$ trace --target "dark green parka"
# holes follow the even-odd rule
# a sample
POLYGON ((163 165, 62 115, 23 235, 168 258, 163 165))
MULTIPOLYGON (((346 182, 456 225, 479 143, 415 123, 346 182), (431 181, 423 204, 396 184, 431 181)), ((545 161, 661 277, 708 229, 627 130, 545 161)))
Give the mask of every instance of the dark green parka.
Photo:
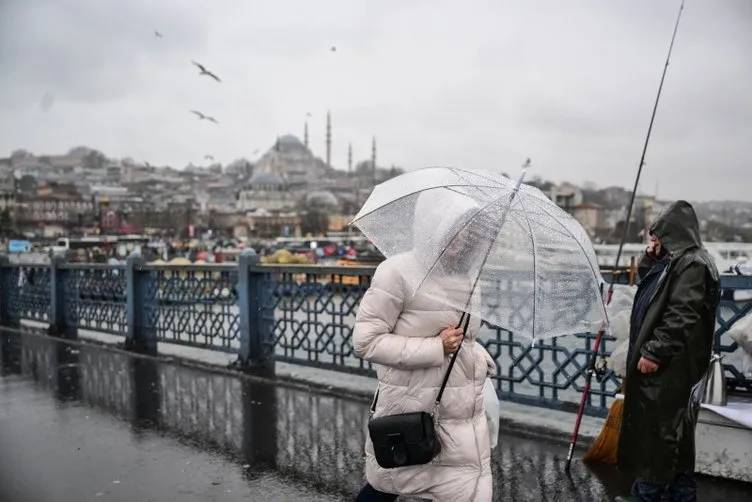
MULTIPOLYGON (((668 483, 680 472, 694 472, 695 459, 694 440, 694 424, 688 414, 691 387, 702 378, 709 365, 715 324, 715 315, 720 296, 719 275, 711 257, 702 246, 697 218, 691 205, 684 201, 676 201, 655 222, 651 228, 669 254, 669 262, 662 274, 630 351, 625 382, 625 398, 618 454, 619 468, 647 482, 668 483), (658 363, 660 369, 650 374, 642 374, 636 367, 641 356, 658 363)), ((641 273, 647 272, 655 262, 645 255, 640 264, 641 273)))

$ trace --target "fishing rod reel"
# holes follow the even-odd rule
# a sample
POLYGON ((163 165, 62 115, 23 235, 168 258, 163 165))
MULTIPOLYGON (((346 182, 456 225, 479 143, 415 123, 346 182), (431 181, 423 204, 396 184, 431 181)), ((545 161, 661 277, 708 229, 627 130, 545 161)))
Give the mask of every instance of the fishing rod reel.
POLYGON ((597 382, 602 383, 608 375, 610 371, 607 359, 605 355, 599 355, 594 353, 589 359, 587 368, 585 372, 586 376, 595 376, 597 382))
POLYGON ((608 366, 608 362, 606 356, 601 356, 600 359, 596 360, 593 368, 593 372, 598 383, 602 383, 606 378, 610 370, 608 366))

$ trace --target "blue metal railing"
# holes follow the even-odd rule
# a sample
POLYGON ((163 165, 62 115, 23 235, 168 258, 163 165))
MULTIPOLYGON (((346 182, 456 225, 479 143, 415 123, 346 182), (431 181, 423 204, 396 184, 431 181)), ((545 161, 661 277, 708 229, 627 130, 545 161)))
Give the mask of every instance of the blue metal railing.
MULTIPOLYGON (((374 267, 328 267, 305 265, 261 265, 255 255, 243 255, 238 264, 172 266, 146 264, 134 256, 125 265, 77 264, 54 261, 49 265, 15 265, 0 257, 0 325, 17 326, 25 320, 48 324, 50 333, 74 338, 81 329, 123 336, 127 348, 155 353, 158 343, 174 343, 238 354, 238 365, 254 369, 272 369, 275 360, 373 376, 371 365, 354 355, 351 342, 354 320, 360 300, 370 284, 374 267)), ((595 335, 588 333, 537 342, 534 347, 510 331, 484 322, 479 340, 497 362, 496 387, 501 398, 544 406, 571 410, 584 383, 587 362, 595 335)), ((722 277, 723 297, 717 314, 718 326, 715 336, 715 349, 728 355, 724 362, 729 388, 752 393, 752 379, 743 373, 740 347, 726 334, 731 326, 752 310, 752 300, 734 300, 734 291, 752 290, 752 277, 728 276, 722 277)), ((603 415, 621 380, 609 370, 593 388, 587 412, 603 415)), ((614 339, 607 337, 599 350, 602 356, 609 356, 614 339)), ((517 315, 530 315, 522 306, 517 315)))

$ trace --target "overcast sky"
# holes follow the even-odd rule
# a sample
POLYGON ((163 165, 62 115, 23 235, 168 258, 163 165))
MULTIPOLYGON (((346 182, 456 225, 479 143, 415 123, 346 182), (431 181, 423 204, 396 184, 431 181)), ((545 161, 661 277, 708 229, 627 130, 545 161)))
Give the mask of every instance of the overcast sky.
MULTIPOLYGON (((554 180, 628 186, 632 184, 679 2, 675 0, 571 1, 290 1, 0 0, 0 157, 19 147, 43 154, 61 153, 76 145, 92 146, 109 155, 182 167, 189 162, 200 164, 207 153, 224 163, 239 157, 255 158, 272 145, 278 134, 292 133, 301 136, 308 111, 312 151, 324 158, 326 109, 333 113, 333 167, 346 169, 347 143, 352 142, 356 160, 369 157, 371 136, 377 136, 379 163, 412 169, 434 164, 502 170, 514 175, 526 157, 533 158, 531 174, 554 180), (200 61, 223 79, 222 84, 198 75, 190 60, 200 61), (192 108, 218 118, 219 126, 194 118, 192 108)), ((752 0, 687 0, 657 117, 641 190, 665 198, 752 200, 752 0)))

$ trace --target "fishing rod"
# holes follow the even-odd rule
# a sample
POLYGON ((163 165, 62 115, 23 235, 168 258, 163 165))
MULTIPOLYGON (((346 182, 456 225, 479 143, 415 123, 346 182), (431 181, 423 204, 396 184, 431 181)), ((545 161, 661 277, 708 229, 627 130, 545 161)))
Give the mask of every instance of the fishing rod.
MULTIPOLYGON (((625 229, 618 248, 614 268, 614 274, 618 268, 623 249, 628 238, 631 225, 631 217, 639 183, 645 162, 645 157, 652 131, 657 110, 670 59, 677 33, 679 24, 684 7, 684 0, 680 5, 658 89, 641 155, 635 180, 626 215, 625 229)), ((599 349, 605 332, 605 326, 601 326, 598 332, 594 344, 591 357, 589 359, 585 375, 586 379, 581 398, 574 428, 571 437, 565 467, 566 471, 569 471, 579 433, 582 418, 590 392, 592 379, 594 373, 599 349)), ((609 286, 605 303, 610 304, 613 294, 615 281, 613 276, 609 286)))

